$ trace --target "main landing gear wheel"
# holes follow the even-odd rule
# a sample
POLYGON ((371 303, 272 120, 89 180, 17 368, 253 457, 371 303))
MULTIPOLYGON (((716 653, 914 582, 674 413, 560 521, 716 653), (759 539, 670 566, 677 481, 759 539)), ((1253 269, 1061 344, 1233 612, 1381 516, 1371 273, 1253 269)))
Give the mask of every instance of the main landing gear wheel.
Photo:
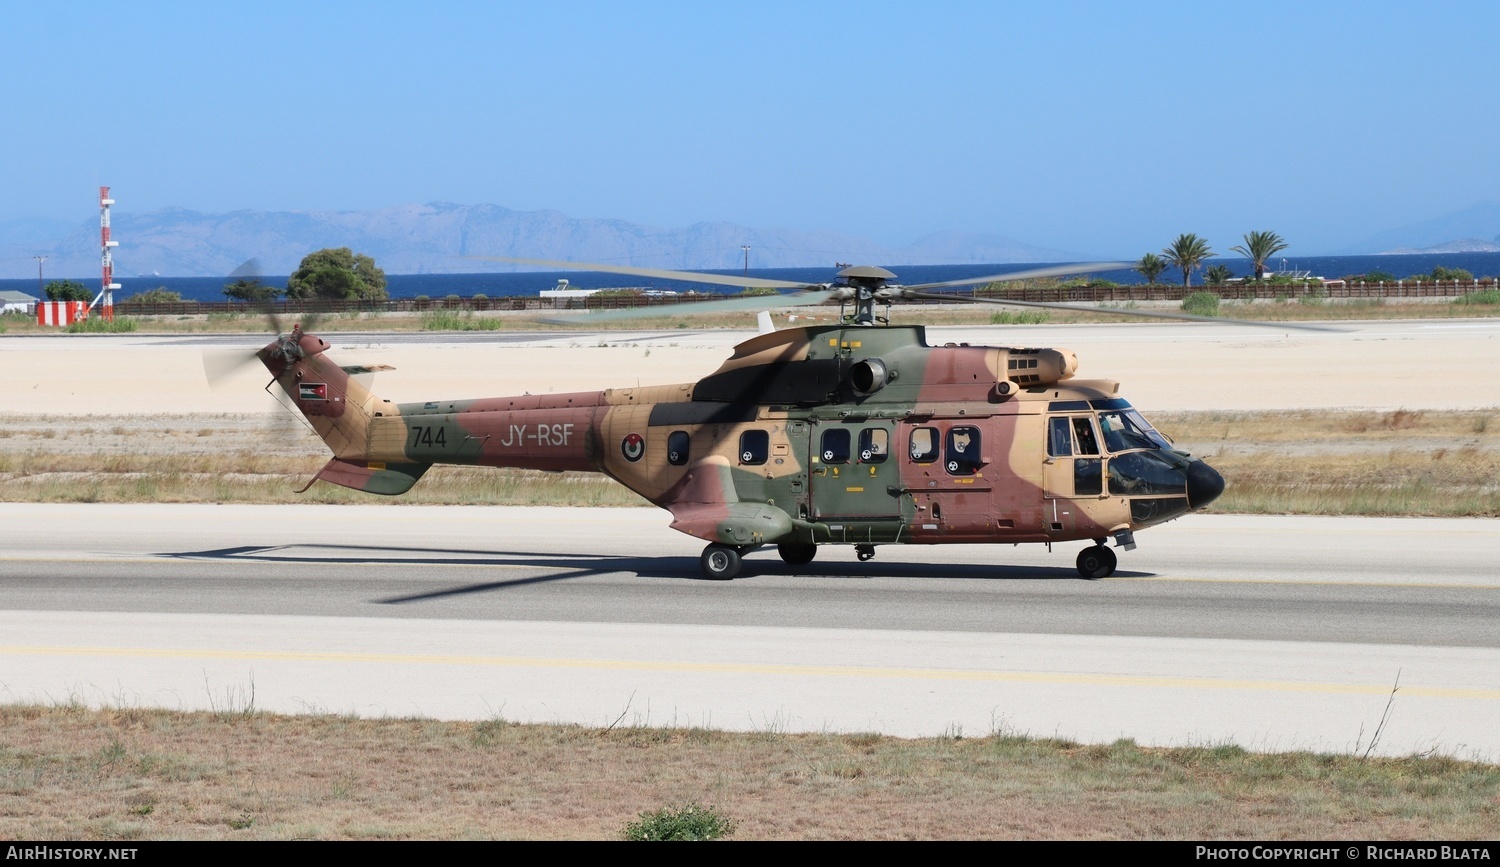
POLYGON ((1077 558, 1076 565, 1079 572, 1082 577, 1089 580, 1097 580, 1107 577, 1113 573, 1117 564, 1117 558, 1112 550, 1102 545, 1096 545, 1081 551, 1077 558))
POLYGON ((865 562, 875 558, 875 546, 868 544, 855 545, 856 556, 860 562, 865 562))
POLYGON ((716 580, 730 580, 736 577, 741 570, 742 564, 741 552, 737 548, 716 543, 706 546, 700 557, 700 566, 706 577, 716 580))
POLYGON ((817 551, 817 545, 809 543, 779 543, 777 547, 779 555, 784 562, 790 565, 797 566, 804 565, 811 562, 815 558, 817 551))

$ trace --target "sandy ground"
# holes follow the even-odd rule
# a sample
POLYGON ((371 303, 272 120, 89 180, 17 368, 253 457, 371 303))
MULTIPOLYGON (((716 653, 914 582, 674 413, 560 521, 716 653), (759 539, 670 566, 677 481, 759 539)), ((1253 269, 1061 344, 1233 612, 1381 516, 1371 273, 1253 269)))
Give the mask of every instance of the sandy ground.
MULTIPOLYGON (((929 342, 1072 347, 1080 356, 1080 377, 1119 379, 1123 394, 1144 410, 1361 408, 1366 409, 1465 409, 1500 406, 1500 319, 1347 323, 1334 333, 1234 326, 1133 324, 930 329, 929 342)), ((389 364, 398 369, 377 376, 374 390, 396 401, 495 396, 528 392, 562 392, 692 381, 714 371, 744 334, 726 331, 455 336, 435 334, 335 335, 333 352, 341 363, 389 364)), ((210 389, 204 374, 204 353, 224 355, 237 346, 246 354, 263 340, 256 335, 207 338, 188 335, 73 336, 0 338, 0 415, 63 416, 173 415, 278 412, 273 400, 262 389, 269 377, 253 362, 210 389)))

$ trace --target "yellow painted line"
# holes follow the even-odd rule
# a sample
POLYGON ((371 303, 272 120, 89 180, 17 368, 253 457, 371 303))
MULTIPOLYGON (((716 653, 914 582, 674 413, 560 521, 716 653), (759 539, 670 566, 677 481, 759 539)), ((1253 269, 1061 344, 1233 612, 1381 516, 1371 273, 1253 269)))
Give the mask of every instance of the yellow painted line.
MULTIPOLYGON (((302 651, 270 651, 170 648, 0 646, 0 656, 97 657, 156 659, 319 662, 372 664, 443 665, 487 667, 800 676, 1103 686, 1371 695, 1390 695, 1392 686, 1376 685, 1053 672, 1004 672, 968 670, 777 664, 594 659, 302 651)), ((1398 693, 1409 696, 1500 701, 1500 689, 1477 689, 1401 686, 1398 693)))

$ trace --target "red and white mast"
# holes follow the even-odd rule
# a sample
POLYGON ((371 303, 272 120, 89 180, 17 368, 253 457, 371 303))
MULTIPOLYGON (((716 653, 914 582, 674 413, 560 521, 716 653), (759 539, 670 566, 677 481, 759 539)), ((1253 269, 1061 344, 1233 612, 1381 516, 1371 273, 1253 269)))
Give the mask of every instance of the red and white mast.
POLYGON ((113 282, 112 248, 118 246, 118 242, 111 239, 110 207, 115 203, 109 196, 109 187, 101 185, 99 194, 101 229, 101 253, 102 275, 101 291, 89 307, 100 304, 102 315, 105 321, 113 321, 113 290, 121 288, 120 284, 113 282))

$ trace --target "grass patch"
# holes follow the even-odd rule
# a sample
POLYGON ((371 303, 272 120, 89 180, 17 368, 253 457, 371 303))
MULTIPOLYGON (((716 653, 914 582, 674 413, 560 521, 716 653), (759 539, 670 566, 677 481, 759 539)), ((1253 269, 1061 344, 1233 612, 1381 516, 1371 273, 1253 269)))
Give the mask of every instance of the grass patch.
POLYGON ((1500 290, 1490 289, 1467 294, 1454 299, 1453 304, 1458 305, 1484 305, 1489 306, 1500 305, 1500 290))
POLYGON ((1188 294, 1183 300, 1181 306, 1182 311, 1191 315, 1212 317, 1218 315, 1220 304, 1220 297, 1211 292, 1201 291, 1188 294))
POLYGON ((106 320, 101 317, 91 317, 87 319, 70 323, 65 329, 67 333, 130 333, 138 330, 138 320, 132 317, 118 316, 111 320, 106 320))
POLYGON ((421 313, 421 331, 492 331, 501 329, 503 321, 496 317, 476 317, 472 311, 436 310, 421 313))
POLYGON ((1039 310, 1024 310, 1022 311, 998 311, 991 314, 988 324, 995 325, 1033 325, 1047 323, 1050 319, 1050 315, 1047 311, 1039 310))

